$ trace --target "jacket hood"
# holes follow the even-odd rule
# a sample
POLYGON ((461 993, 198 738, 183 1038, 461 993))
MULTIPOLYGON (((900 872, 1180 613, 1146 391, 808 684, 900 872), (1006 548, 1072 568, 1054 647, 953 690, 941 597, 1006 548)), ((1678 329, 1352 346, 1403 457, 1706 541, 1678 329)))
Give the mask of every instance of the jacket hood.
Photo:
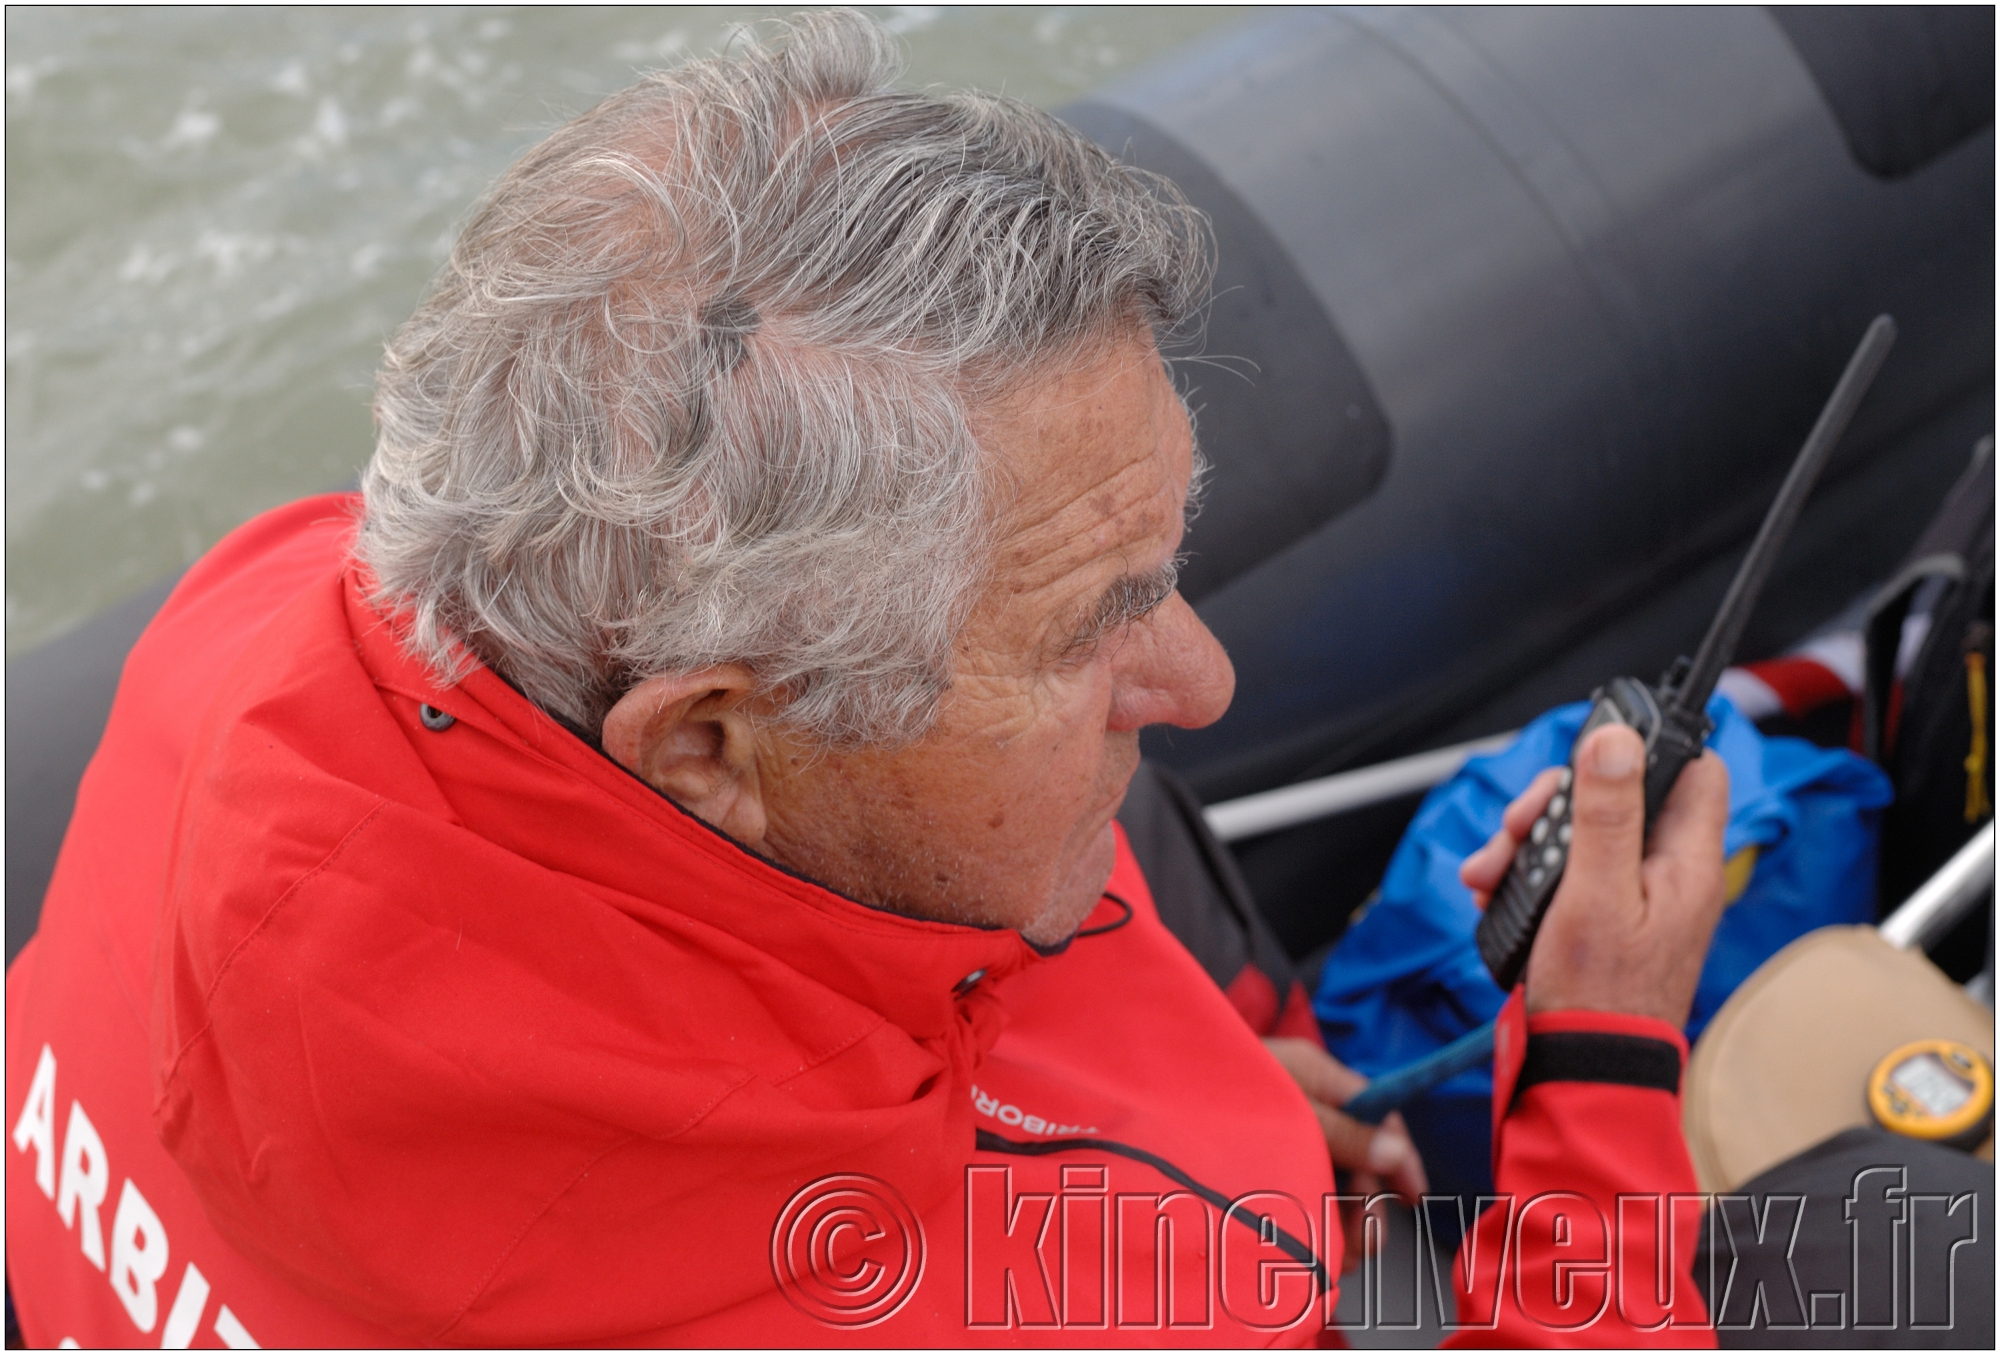
POLYGON ((190 1176, 220 1234, 300 1287, 416 1341, 591 1339, 675 1326, 769 1288, 769 1222, 798 1185, 833 1170, 889 1173, 919 1211, 950 1193, 949 1148, 973 1145, 973 1110, 962 1090, 1005 1022, 990 982, 1042 962, 1016 932, 919 921, 863 906, 758 857, 683 811, 570 734, 484 668, 440 689, 361 596, 352 568, 294 599, 220 679, 181 786, 154 972, 154 1119, 163 1143, 190 1176), (424 724, 421 704, 454 717, 442 731, 424 724))

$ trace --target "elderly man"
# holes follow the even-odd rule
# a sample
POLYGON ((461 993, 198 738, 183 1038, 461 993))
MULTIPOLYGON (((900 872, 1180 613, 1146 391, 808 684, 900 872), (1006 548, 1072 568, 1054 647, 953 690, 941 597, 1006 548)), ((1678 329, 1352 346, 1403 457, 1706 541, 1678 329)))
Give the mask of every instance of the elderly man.
MULTIPOLYGON (((560 130, 508 171, 470 222, 432 293, 390 346, 377 393, 380 442, 361 495, 292 504, 241 528, 192 570, 133 654, 33 944, 8 982, 8 1273, 31 1341, 334 1344, 1312 1343, 1328 1323, 1342 1253, 1332 1158, 1421 1188, 1407 1142, 1336 1113, 1356 1082, 1307 1040, 1262 1042, 1165 927, 1114 822, 1146 724, 1206 725, 1229 703, 1230 663, 1175 589, 1176 553, 1200 458, 1160 353, 1201 305, 1203 230, 1171 187, 1121 167, 1047 115, 1002 98, 895 93, 888 39, 852 14, 802 18, 783 44, 649 78, 560 130)), ((1676 1124, 1682 1021, 1720 894, 1721 775, 1710 759, 1687 777, 1642 860, 1636 740, 1608 730, 1583 751, 1572 870, 1501 1033, 1496 1205, 1469 1237, 1459 1317, 1496 1340, 1700 1338, 1684 1238, 1661 1210, 1618 1213, 1617 1195, 1694 1189, 1676 1124)), ((1467 875, 1490 890, 1513 842, 1504 831, 1467 875)), ((1516 833, 1555 789, 1547 780, 1509 818, 1516 833)))

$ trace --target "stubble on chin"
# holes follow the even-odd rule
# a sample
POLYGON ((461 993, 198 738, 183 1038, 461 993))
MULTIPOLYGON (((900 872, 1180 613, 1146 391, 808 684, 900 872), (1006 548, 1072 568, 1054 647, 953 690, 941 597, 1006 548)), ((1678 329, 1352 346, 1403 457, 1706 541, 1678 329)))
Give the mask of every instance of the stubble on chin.
POLYGON ((1027 941, 1045 949, 1061 945, 1072 937, 1098 905, 1115 865, 1115 841, 1111 824, 1107 821, 1097 837, 1079 859, 1067 878, 1058 882, 1052 896, 1037 913, 1018 929, 1027 941))

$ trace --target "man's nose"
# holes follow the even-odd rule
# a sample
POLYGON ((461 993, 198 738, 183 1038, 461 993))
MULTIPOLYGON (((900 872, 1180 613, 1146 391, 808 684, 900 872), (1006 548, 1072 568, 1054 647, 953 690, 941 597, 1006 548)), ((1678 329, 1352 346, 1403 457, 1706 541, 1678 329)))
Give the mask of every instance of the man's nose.
POLYGON ((1220 719, 1234 694, 1234 669, 1223 648, 1177 591, 1125 636, 1115 660, 1113 701, 1108 723, 1113 730, 1134 730, 1150 724, 1169 724, 1186 728, 1200 728, 1220 719))

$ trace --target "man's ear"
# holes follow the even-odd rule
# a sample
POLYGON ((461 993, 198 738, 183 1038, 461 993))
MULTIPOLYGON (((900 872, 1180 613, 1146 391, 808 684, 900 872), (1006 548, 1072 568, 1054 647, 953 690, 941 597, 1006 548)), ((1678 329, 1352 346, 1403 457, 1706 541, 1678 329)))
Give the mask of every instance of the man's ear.
POLYGON ((752 673, 740 665, 721 665, 690 673, 655 676, 634 687, 607 713, 602 728, 602 747, 609 756, 700 818, 753 848, 765 837, 767 821, 761 795, 755 727, 744 706, 757 687, 752 673))

